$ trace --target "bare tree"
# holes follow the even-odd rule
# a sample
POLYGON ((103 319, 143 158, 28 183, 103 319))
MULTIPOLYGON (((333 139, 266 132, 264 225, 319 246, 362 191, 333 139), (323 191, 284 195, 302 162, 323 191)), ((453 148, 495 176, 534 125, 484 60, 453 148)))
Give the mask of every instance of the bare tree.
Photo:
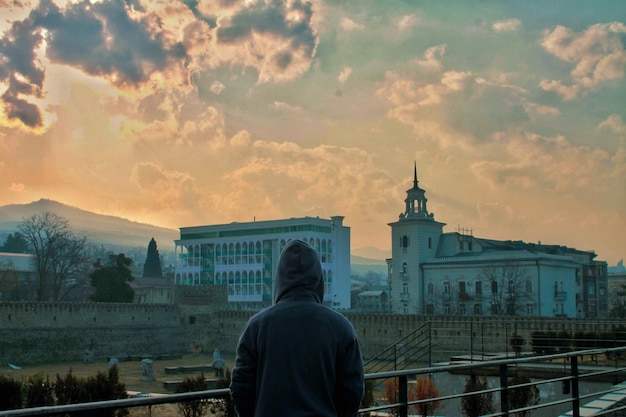
POLYGON ((28 243, 35 257, 36 280, 35 297, 37 301, 51 300, 58 301, 65 295, 77 278, 82 273, 86 260, 87 237, 75 232, 70 228, 68 220, 52 212, 45 212, 23 220, 17 227, 28 243))
POLYGON ((495 264, 486 266, 481 269, 481 274, 490 285, 491 303, 491 315, 518 315, 524 308, 525 302, 529 299, 529 295, 526 290, 526 283, 529 277, 525 269, 518 263, 505 262, 501 264, 495 264))

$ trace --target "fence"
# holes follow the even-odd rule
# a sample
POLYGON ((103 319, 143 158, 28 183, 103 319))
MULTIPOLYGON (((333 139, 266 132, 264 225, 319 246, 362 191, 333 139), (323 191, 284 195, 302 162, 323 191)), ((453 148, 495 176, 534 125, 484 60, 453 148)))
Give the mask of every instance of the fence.
MULTIPOLYGON (((615 386, 608 389, 587 394, 581 394, 580 387, 581 381, 589 379, 610 378, 616 383, 626 378, 626 368, 618 366, 618 360, 612 367, 586 366, 583 358, 596 358, 601 355, 620 358, 626 351, 626 346, 617 348, 594 349, 546 355, 485 361, 470 361, 463 363, 421 368, 399 370, 366 374, 366 381, 396 380, 395 402, 369 406, 360 410, 361 416, 390 415, 404 417, 409 416, 409 410, 424 404, 449 401, 482 394, 499 396, 499 411, 484 415, 490 417, 516 415, 541 409, 541 415, 559 415, 550 411, 551 407, 564 404, 568 405, 571 411, 568 415, 579 417, 583 415, 612 416, 625 415, 620 413, 626 413, 626 404, 617 400, 592 414, 585 410, 584 402, 604 395, 613 398, 626 398, 626 387, 615 386), (422 398, 410 398, 409 381, 418 377, 432 378, 436 374, 451 374, 480 375, 495 373, 499 382, 498 386, 470 392, 455 393, 422 398), (533 403, 512 407, 511 394, 515 389, 536 387, 542 384, 555 384, 569 385, 569 398, 541 403, 533 403), (523 370, 534 375, 530 382, 514 385, 510 384, 511 376, 519 374, 523 370), (555 367, 561 375, 554 377, 547 376, 555 367), (613 395, 619 391, 625 391, 621 397, 613 395)), ((228 389, 220 389, 159 396, 154 396, 88 403, 33 408, 5 411, 0 411, 0 417, 13 417, 67 415, 104 410, 139 407, 150 407, 161 404, 171 404, 197 400, 224 399, 229 397, 228 389)))

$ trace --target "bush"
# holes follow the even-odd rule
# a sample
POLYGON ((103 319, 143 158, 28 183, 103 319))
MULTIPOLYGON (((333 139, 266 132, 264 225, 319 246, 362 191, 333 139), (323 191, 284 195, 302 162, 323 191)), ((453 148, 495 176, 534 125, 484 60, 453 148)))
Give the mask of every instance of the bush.
MULTIPOLYGON (((493 394, 491 391, 486 393, 479 393, 462 397, 461 402, 461 410, 466 417, 476 417, 493 413, 495 409, 493 401, 493 394)), ((487 377, 471 375, 468 379, 467 377, 463 393, 468 393, 486 390, 488 389, 487 377)))
POLYGON ((21 383, 17 381, 11 377, 0 375, 0 410, 6 410, 17 409, 22 406, 22 390, 21 383))
MULTIPOLYGON (((215 416, 220 417, 236 417, 234 406, 232 400, 229 395, 229 397, 217 400, 212 403, 210 410, 215 416)), ((228 367, 224 371, 224 376, 219 379, 216 383, 216 389, 229 388, 231 381, 231 373, 228 367)))
MULTIPOLYGON (((193 400, 180 403, 178 405, 179 410, 184 417, 200 417, 206 414, 210 404, 205 400, 193 400)), ((177 387, 175 391, 177 393, 181 393, 199 391, 203 391, 207 389, 207 385, 204 374, 194 377, 189 376, 184 378, 182 382, 177 387)))
POLYGON ((57 400, 57 404, 61 405, 85 402, 89 402, 89 393, 87 392, 84 379, 80 379, 74 376, 71 369, 63 379, 58 373, 56 376, 56 381, 54 387, 54 392, 57 400))
MULTIPOLYGON (((510 410, 537 405, 540 399, 539 395, 539 391, 536 385, 531 386, 515 387, 509 389, 508 393, 509 409, 510 410)), ((517 376, 509 379, 508 382, 508 386, 512 386, 530 383, 531 381, 529 377, 517 376)), ((528 417, 532 411, 528 411, 520 411, 513 414, 516 417, 528 417)))
MULTIPOLYGON (((125 385, 119 381, 119 372, 117 366, 112 366, 106 374, 98 372, 96 376, 88 377, 84 384, 86 392, 88 393, 88 401, 101 401, 128 398, 125 385)), ((104 410, 92 411, 88 415, 99 417, 119 417, 126 416, 129 412, 125 409, 104 410)))
POLYGON ((22 387, 25 407, 29 408, 34 407, 54 405, 53 388, 48 377, 45 377, 42 371, 24 379, 22 387))

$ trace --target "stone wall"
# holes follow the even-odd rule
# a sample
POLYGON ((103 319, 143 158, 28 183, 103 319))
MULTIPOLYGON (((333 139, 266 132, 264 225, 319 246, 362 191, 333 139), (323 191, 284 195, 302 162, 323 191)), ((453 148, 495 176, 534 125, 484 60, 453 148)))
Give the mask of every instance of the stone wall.
POLYGON ((5 363, 27 364, 56 361, 82 360, 86 349, 92 350, 97 358, 136 356, 153 356, 186 351, 188 342, 179 307, 172 305, 147 305, 116 303, 60 303, 8 302, 0 304, 0 362, 5 363))
MULTIPOLYGON (((117 356, 152 356, 203 351, 211 353, 216 347, 225 353, 233 354, 241 331, 252 312, 243 311, 220 311, 220 302, 205 304, 199 302, 177 305, 154 305, 99 303, 56 303, 10 302, 0 304, 0 363, 37 363, 53 361, 82 360, 85 349, 91 349, 98 358, 117 356)), ((623 323, 612 321, 589 321, 578 319, 534 318, 503 318, 459 316, 432 316, 347 313, 347 317, 353 324, 361 342, 365 359, 370 358, 417 329, 428 332, 431 349, 435 355, 432 360, 447 360, 454 355, 503 353, 510 350, 509 339, 514 332, 526 339, 524 350, 530 350, 531 332, 536 331, 566 331, 572 334, 579 331, 597 333, 609 332, 623 323)), ((189 299, 208 299, 198 294, 186 294, 189 299)))

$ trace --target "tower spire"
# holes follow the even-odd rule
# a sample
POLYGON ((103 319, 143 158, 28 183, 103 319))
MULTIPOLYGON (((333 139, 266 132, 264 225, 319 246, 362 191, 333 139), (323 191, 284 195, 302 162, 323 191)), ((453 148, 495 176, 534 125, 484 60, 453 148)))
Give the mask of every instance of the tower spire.
POLYGON ((417 178, 417 174, 416 161, 414 161, 414 176, 413 187, 416 188, 417 188, 418 181, 417 178))

